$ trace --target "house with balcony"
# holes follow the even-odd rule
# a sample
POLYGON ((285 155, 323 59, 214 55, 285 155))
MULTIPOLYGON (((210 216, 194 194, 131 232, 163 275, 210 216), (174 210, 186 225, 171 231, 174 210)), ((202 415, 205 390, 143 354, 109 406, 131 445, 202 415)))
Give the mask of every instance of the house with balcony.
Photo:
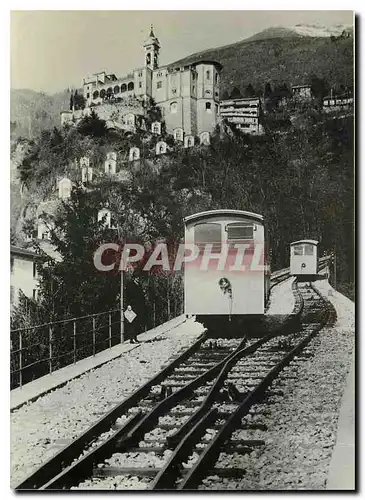
POLYGON ((235 124, 237 129, 245 133, 256 135, 260 135, 264 133, 263 127, 260 120, 261 116, 261 102, 259 97, 251 97, 249 98, 245 98, 231 99, 220 101, 219 112, 221 119, 225 119, 230 123, 235 124))

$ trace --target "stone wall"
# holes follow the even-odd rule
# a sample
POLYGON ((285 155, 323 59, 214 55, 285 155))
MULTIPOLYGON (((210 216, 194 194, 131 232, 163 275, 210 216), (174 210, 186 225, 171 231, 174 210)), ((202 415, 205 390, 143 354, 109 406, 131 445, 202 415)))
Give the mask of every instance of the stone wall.
POLYGON ((92 108, 100 119, 107 120, 111 120, 122 123, 122 117, 127 114, 132 113, 138 115, 145 115, 145 110, 140 102, 131 100, 130 102, 103 104, 96 106, 92 108))

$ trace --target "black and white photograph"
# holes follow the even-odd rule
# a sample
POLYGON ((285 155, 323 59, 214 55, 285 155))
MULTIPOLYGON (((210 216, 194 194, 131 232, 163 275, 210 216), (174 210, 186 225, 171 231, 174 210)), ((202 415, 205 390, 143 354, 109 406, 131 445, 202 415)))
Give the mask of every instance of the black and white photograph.
POLYGON ((9 341, 10 417, 10 491, 86 491, 295 492, 356 491, 355 414, 355 257, 355 150, 355 56, 357 13, 349 10, 20 10, 9 10, 10 40, 10 268, 9 341))

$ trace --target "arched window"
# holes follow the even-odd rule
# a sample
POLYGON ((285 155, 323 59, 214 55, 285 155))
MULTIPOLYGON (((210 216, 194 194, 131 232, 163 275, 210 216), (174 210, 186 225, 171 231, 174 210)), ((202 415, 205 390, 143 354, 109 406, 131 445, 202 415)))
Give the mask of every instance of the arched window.
POLYGON ((147 53, 146 58, 146 63, 148 66, 151 62, 151 54, 149 53, 147 53))
POLYGON ((122 92, 122 93, 127 91, 127 86, 126 84, 122 84, 121 87, 120 91, 122 92))
POLYGON ((130 91, 134 90, 134 84, 133 82, 129 82, 128 85, 128 91, 130 91))
POLYGON ((116 94, 120 92, 120 88, 117 84, 114 88, 114 93, 116 94))
POLYGON ((171 102, 170 105, 170 112, 173 113, 177 113, 177 102, 175 101, 173 102, 171 102))
POLYGON ((206 102, 205 104, 205 108, 207 112, 211 112, 212 111, 211 107, 211 103, 210 102, 206 102))
POLYGON ((109 87, 107 90, 107 94, 110 95, 114 92, 113 91, 112 87, 109 87))
POLYGON ((104 98, 106 94, 105 89, 102 89, 100 92, 100 97, 103 98, 104 98))
POLYGON ((206 72, 206 79, 209 80, 210 80, 210 72, 208 69, 206 72))
POLYGON ((218 81, 219 77, 217 72, 215 75, 215 83, 218 84, 218 81))
POLYGON ((193 147, 194 145, 194 137, 192 136, 185 136, 184 144, 185 148, 193 147))
POLYGON ((100 92, 96 91, 93 93, 93 99, 97 99, 99 97, 99 93, 100 92))

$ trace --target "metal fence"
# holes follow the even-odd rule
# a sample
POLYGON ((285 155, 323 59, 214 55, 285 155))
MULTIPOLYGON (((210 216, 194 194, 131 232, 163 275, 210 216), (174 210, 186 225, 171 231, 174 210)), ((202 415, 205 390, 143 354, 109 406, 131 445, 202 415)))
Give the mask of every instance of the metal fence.
POLYGON ((121 333, 121 323, 120 308, 106 312, 33 326, 25 327, 11 330, 11 389, 18 387, 40 377, 85 358, 111 347, 123 341, 123 337, 121 333))

